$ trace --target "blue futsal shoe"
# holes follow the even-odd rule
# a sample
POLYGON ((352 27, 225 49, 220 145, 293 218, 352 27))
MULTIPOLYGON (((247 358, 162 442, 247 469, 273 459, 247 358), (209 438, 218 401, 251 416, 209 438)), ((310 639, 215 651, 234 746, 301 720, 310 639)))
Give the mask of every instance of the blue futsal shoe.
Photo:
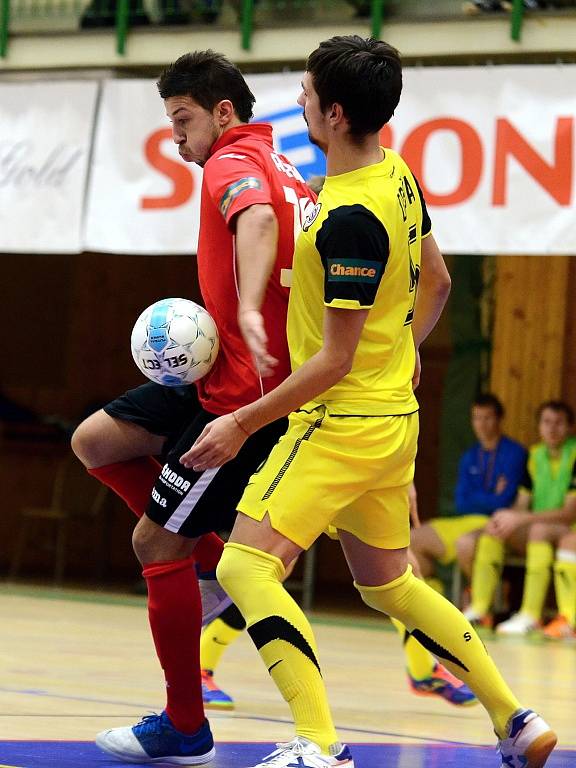
POLYGON ((182 765, 202 765, 214 759, 215 751, 213 739, 208 721, 193 735, 184 734, 176 730, 165 712, 146 716, 137 724, 131 727, 123 727, 106 730, 96 735, 96 745, 123 762, 136 763, 172 763, 182 765))

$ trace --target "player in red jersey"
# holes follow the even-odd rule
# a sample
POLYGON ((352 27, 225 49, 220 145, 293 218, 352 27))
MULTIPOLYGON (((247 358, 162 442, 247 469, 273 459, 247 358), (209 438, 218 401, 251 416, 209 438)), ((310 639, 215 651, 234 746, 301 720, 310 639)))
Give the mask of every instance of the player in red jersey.
POLYGON ((198 261, 201 294, 220 331, 220 350, 215 366, 198 386, 172 389, 148 383, 125 394, 82 423, 73 437, 73 449, 91 473, 123 497, 140 518, 132 539, 147 583, 150 624, 158 656, 166 677, 167 707, 161 715, 147 716, 139 725, 102 732, 96 741, 104 750, 128 762, 170 761, 191 764, 209 763, 214 754, 213 739, 202 706, 199 653, 201 606, 194 556, 198 541, 202 548, 200 569, 219 557, 217 540, 199 538, 213 531, 232 528, 236 507, 246 482, 286 428, 283 418, 249 439, 235 461, 218 470, 199 473, 184 469, 178 460, 212 419, 245 405, 278 384, 290 372, 285 328, 294 235, 315 198, 288 160, 274 151, 270 125, 250 124, 254 99, 239 70, 222 56, 208 50, 182 56, 162 74, 158 84, 182 159, 204 167, 198 261), (164 455, 162 472, 150 456, 164 455))

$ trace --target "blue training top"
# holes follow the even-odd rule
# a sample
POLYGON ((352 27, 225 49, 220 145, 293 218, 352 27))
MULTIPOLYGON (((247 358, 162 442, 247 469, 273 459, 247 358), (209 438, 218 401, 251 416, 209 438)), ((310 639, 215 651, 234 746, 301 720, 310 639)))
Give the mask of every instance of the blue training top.
POLYGON ((459 464, 458 478, 455 493, 456 515, 479 514, 491 515, 496 509, 510 506, 514 501, 525 470, 527 458, 527 452, 521 444, 503 435, 493 451, 485 451, 478 442, 463 454, 459 464), (505 488, 499 493, 495 493, 498 482, 503 476, 506 481, 505 488))

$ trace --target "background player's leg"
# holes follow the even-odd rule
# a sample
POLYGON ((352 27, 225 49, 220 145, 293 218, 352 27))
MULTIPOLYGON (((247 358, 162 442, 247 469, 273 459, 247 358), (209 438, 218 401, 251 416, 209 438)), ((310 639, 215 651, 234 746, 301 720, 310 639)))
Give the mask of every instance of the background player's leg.
POLYGON ((425 524, 411 531, 411 548, 418 562, 422 576, 426 579, 434 575, 435 569, 435 562, 442 559, 445 554, 445 547, 442 541, 432 526, 425 524))
POLYGON ((505 542, 502 540, 488 534, 481 534, 478 542, 472 571, 471 588, 471 604, 465 614, 470 621, 488 623, 486 618, 490 612, 496 589, 501 577, 505 555, 505 542))
MULTIPOLYGON (((392 617, 391 622, 398 632, 402 641, 409 683, 413 692, 419 695, 435 696, 442 698, 455 705, 464 706, 472 705, 478 702, 471 690, 441 665, 432 654, 413 637, 403 624, 392 617)), ((408 559, 416 576, 421 578, 417 560, 409 549, 408 559)))
MULTIPOLYGON (((521 706, 502 678, 472 626, 453 605, 412 574, 407 568, 406 550, 384 550, 368 545, 347 532, 340 531, 340 541, 363 600, 371 607, 400 619, 421 642, 438 656, 454 674, 458 674, 470 687, 487 709, 499 737, 508 748, 510 728, 528 728, 535 734, 530 743, 533 752, 538 747, 538 754, 549 754, 555 743, 555 736, 541 718, 536 722, 521 706), (522 719, 516 721, 516 714, 522 719)), ((534 762, 540 766, 544 762, 534 762)))
POLYGON ((570 531, 559 540, 554 567, 554 578, 558 615, 544 630, 545 636, 551 639, 575 639, 576 633, 576 532, 570 531))
POLYGON ((535 522, 527 531, 528 540, 526 546, 526 569, 524 583, 522 604, 518 613, 514 614, 506 621, 497 626, 497 633, 508 635, 522 635, 539 628, 541 619, 544 603, 551 579, 552 567, 554 560, 554 546, 557 540, 568 530, 566 526, 552 523, 535 522))
POLYGON ((200 641, 200 659, 202 679, 202 694, 205 708, 226 709, 234 709, 234 703, 232 697, 219 688, 215 683, 214 674, 224 652, 233 643, 246 627, 246 623, 235 605, 230 605, 221 613, 219 617, 207 625, 203 630, 200 641))

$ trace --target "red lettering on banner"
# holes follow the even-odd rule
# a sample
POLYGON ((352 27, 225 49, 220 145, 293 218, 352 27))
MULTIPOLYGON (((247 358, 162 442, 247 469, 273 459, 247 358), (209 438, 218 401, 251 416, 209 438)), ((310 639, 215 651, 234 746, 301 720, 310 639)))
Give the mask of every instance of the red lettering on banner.
POLYGON ((145 143, 144 152, 146 159, 155 170, 167 177, 174 184, 171 194, 161 197, 142 197, 140 206, 144 209, 176 208, 186 203, 192 195, 194 190, 194 179, 192 173, 181 163, 165 156, 161 151, 161 146, 164 141, 172 138, 172 128, 164 128, 156 131, 149 136, 145 143))
POLYGON ((483 149, 480 137, 474 128, 468 123, 462 120, 454 118, 439 118, 427 121, 414 129, 407 137, 400 153, 418 179, 427 203, 432 206, 447 206, 456 205, 465 201, 475 193, 481 178, 483 162, 483 149), (446 194, 437 194, 431 191, 425 181, 423 171, 424 151, 428 140, 436 131, 450 131, 456 135, 460 143, 462 160, 461 165, 461 177, 458 184, 454 190, 446 194))
POLYGON ((497 120, 493 199, 493 206, 504 206, 507 201, 507 175, 508 157, 512 156, 560 205, 567 206, 571 203, 573 164, 573 118, 561 117, 557 119, 554 143, 554 160, 551 165, 535 150, 507 119, 503 118, 497 120))

